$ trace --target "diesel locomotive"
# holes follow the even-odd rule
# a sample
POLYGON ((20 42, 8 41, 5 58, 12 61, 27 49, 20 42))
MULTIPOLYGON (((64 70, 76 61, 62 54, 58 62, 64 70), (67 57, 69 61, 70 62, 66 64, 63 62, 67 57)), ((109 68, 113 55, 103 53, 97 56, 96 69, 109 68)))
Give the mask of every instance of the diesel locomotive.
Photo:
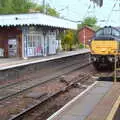
POLYGON ((118 27, 106 26, 104 27, 99 29, 95 34, 90 42, 91 58, 91 60, 93 64, 95 67, 95 68, 99 69, 99 68, 107 66, 107 67, 111 67, 111 69, 114 65, 115 59, 115 55, 119 56, 117 57, 117 61, 119 61, 120 59, 119 54, 120 56, 120 28, 118 27))

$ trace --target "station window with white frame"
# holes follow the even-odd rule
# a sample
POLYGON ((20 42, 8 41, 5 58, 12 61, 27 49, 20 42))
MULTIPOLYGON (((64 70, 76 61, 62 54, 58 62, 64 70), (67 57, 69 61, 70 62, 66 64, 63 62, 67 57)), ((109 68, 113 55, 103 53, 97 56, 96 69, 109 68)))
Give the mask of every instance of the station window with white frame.
POLYGON ((25 53, 26 51, 26 56, 30 57, 31 56, 42 56, 43 54, 42 42, 42 38, 40 34, 27 34, 25 38, 26 38, 25 42, 26 40, 26 44, 25 47, 26 45, 25 53))

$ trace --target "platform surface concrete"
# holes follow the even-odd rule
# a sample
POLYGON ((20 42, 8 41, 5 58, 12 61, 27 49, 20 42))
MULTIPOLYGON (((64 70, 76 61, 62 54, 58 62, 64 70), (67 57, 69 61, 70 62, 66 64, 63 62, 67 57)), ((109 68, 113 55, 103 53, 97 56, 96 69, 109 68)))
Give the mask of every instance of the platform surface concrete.
POLYGON ((65 57, 74 56, 72 55, 77 55, 90 52, 90 50, 88 49, 78 49, 80 50, 65 52, 61 52, 54 55, 46 56, 31 58, 26 59, 18 58, 0 58, 0 70, 3 70, 16 67, 21 66, 32 64, 36 63, 43 62, 47 61, 61 58, 65 57))
MULTIPOLYGON (((108 92, 109 92, 113 85, 113 82, 102 81, 98 81, 96 85, 94 85, 91 89, 81 96, 80 97, 79 99, 78 99, 70 105, 64 109, 61 113, 55 115, 57 116, 52 115, 55 117, 50 117, 50 119, 48 118, 47 120, 87 120, 85 119, 89 120, 86 118, 91 114, 95 107, 108 92)), ((91 120, 95 120, 93 119, 88 119, 91 120)))

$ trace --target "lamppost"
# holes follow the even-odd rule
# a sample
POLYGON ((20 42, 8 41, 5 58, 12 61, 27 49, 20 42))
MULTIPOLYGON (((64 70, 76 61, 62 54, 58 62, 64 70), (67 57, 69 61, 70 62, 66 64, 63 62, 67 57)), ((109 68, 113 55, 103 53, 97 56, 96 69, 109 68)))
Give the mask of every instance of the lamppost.
POLYGON ((85 45, 86 43, 85 44, 86 40, 86 35, 85 28, 87 27, 83 28, 83 41, 84 47, 85 49, 85 45))
POLYGON ((47 1, 43 0, 43 13, 46 14, 46 2, 47 1))

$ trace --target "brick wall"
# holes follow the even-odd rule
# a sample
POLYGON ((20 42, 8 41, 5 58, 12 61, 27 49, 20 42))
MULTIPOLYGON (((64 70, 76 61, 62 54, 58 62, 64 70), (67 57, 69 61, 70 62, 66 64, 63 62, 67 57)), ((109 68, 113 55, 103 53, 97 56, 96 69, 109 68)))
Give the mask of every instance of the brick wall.
POLYGON ((91 40, 95 32, 96 31, 94 31, 91 29, 87 27, 82 28, 80 31, 79 29, 78 38, 79 42, 84 44, 84 40, 85 40, 85 44, 88 44, 88 41, 91 40), (84 38, 84 36, 85 36, 85 37, 84 38))
POLYGON ((6 28, 8 27, 2 27, 4 28, 0 28, 0 48, 3 48, 4 50, 4 57, 8 57, 8 39, 12 38, 16 38, 18 41, 18 48, 17 49, 18 53, 18 57, 21 57, 22 55, 22 31, 21 31, 14 27, 6 28))

